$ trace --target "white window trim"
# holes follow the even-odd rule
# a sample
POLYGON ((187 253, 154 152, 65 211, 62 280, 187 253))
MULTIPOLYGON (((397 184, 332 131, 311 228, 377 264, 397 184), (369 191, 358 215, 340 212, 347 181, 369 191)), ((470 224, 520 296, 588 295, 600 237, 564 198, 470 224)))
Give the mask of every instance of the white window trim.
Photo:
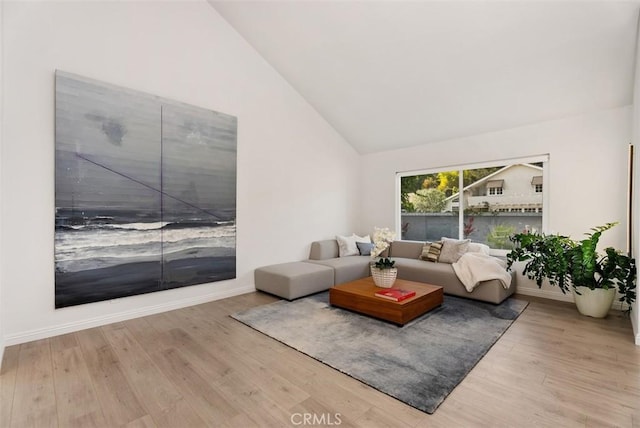
MULTIPOLYGON (((401 186, 401 178, 409 176, 429 174, 445 171, 495 167, 513 164, 543 162, 543 183, 545 183, 545 191, 542 192, 543 205, 542 216, 542 233, 548 232, 548 220, 550 216, 549 193, 549 180, 551 165, 549 154, 542 154, 533 156, 514 158, 510 158, 498 160, 467 164, 449 165, 434 168, 406 171, 396 173, 395 200, 395 230, 401 231, 401 206, 400 202, 401 186)), ((462 240, 462 233, 464 226, 464 214, 460 215, 465 210, 461 209, 459 212, 459 234, 458 238, 462 240)), ((504 256, 510 251, 506 250, 491 249, 491 254, 497 256, 504 256)), ((462 174, 459 174, 459 187, 462 191, 464 187, 462 174)))

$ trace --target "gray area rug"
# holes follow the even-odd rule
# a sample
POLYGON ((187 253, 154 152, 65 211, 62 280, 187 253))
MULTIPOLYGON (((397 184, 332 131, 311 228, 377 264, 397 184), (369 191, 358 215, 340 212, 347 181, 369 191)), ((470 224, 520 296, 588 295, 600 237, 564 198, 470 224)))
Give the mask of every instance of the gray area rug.
POLYGON ((508 299, 499 306, 446 295, 443 305, 407 324, 403 327, 330 306, 327 292, 289 302, 283 300, 231 315, 235 319, 368 385, 424 412, 433 413, 446 397, 464 378, 527 306, 527 302, 508 299))

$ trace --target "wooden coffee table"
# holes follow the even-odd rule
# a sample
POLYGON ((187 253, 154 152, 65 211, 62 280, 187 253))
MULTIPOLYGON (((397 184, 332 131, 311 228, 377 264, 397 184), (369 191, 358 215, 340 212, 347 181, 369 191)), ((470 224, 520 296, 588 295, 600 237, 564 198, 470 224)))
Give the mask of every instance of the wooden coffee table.
POLYGON ((362 279, 334 286, 330 290, 330 304, 337 307, 350 310, 401 325, 405 324, 411 320, 443 304, 443 287, 429 284, 397 279, 392 287, 415 291, 416 295, 400 302, 393 301, 375 296, 375 292, 383 289, 374 285, 372 277, 362 279))

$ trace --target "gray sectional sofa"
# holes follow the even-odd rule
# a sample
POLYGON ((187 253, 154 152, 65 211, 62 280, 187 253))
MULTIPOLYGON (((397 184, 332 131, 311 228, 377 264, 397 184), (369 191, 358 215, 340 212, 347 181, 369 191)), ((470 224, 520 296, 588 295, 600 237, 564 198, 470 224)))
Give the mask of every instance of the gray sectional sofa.
MULTIPOLYGON (((308 260, 264 267, 256 269, 255 274, 256 288, 290 300, 296 298, 326 290, 335 285, 370 276, 371 257, 367 256, 358 256, 339 257, 338 243, 335 239, 312 242, 308 260), (331 272, 333 277, 331 282, 331 272)), ((472 292, 468 292, 455 273, 451 264, 425 261, 419 259, 425 242, 411 241, 393 241, 388 251, 388 256, 393 259, 398 270, 398 278, 413 281, 424 282, 442 286, 445 294, 460 296, 498 304, 515 292, 515 275, 513 272, 511 286, 506 290, 498 280, 483 281, 472 292)))

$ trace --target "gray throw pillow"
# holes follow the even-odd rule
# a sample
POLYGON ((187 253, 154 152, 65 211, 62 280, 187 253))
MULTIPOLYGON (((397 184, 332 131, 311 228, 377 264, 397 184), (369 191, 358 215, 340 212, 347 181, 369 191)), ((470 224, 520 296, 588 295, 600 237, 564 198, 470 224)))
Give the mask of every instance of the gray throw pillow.
POLYGON ((370 242, 356 242, 357 247, 360 253, 360 255, 370 255, 373 248, 374 248, 374 244, 370 242))

